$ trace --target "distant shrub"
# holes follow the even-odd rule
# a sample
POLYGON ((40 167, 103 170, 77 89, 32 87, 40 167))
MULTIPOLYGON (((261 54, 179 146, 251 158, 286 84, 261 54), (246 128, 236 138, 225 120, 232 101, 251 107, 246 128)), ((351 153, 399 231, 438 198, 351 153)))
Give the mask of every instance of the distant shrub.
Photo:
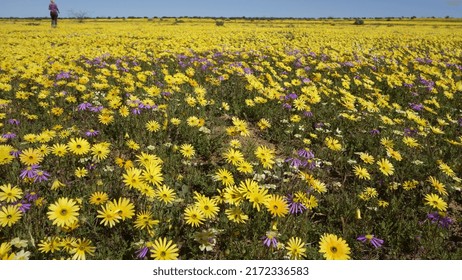
POLYGON ((225 22, 223 21, 217 21, 215 22, 216 26, 224 26, 225 22))
POLYGON ((89 13, 85 11, 75 11, 71 10, 70 13, 74 19, 75 18, 79 23, 83 23, 85 19, 89 18, 89 13))
POLYGON ((364 24, 364 20, 362 19, 357 18, 357 20, 356 18, 354 24, 357 25, 363 25, 364 24))

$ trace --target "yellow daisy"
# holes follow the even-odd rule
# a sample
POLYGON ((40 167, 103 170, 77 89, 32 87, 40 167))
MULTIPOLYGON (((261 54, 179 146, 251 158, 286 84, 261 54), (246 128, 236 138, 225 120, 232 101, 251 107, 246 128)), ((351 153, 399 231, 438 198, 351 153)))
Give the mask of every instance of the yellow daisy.
POLYGON ((179 254, 178 253, 179 250, 176 244, 174 244, 171 240, 167 240, 167 238, 158 238, 158 239, 154 241, 152 246, 150 249, 152 259, 153 258, 156 260, 174 260, 178 259, 179 254))
POLYGON ((325 259, 330 260, 346 260, 350 259, 350 248, 346 241, 340 238, 333 234, 324 234, 321 238, 319 242, 320 249, 319 250, 320 253, 323 253, 325 259))
POLYGON ((71 152, 77 155, 83 155, 87 154, 90 150, 90 143, 85 139, 78 137, 80 138, 74 138, 69 141, 67 145, 70 152, 71 152))
POLYGON ((60 198, 53 204, 48 207, 49 211, 47 214, 49 219, 53 221, 53 225, 56 225, 61 227, 70 225, 76 221, 78 221, 78 217, 80 208, 77 204, 75 200, 66 198, 60 198))
POLYGON ((290 259, 295 260, 301 259, 302 257, 306 257, 305 251, 306 253, 305 243, 298 237, 291 237, 288 242, 285 248, 290 259))
POLYGON ((271 195, 266 201, 265 205, 267 209, 272 215, 274 217, 282 217, 286 215, 289 211, 289 207, 287 202, 282 196, 278 195, 271 195))

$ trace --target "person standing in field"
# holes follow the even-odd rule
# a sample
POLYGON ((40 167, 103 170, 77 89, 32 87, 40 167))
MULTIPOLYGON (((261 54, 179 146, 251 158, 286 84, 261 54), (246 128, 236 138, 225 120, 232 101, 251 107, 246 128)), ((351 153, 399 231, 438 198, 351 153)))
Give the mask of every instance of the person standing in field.
POLYGON ((52 27, 56 27, 57 26, 57 22, 59 10, 57 5, 54 0, 50 0, 49 8, 51 19, 51 23, 52 27))

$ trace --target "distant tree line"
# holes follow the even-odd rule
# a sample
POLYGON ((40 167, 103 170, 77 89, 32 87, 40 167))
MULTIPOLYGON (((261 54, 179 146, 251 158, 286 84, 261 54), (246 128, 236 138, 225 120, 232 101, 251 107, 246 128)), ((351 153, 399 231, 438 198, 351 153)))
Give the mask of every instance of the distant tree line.
MULTIPOLYGON (((251 21, 256 20, 269 20, 267 21, 276 20, 311 20, 315 21, 322 20, 354 20, 358 19, 367 20, 386 20, 388 21, 393 20, 414 19, 418 18, 416 16, 406 17, 358 17, 317 17, 319 18, 311 17, 248 17, 244 16, 240 17, 222 17, 200 16, 182 16, 178 17, 166 16, 155 16, 151 17, 145 16, 135 16, 121 17, 117 16, 113 17, 109 16, 106 17, 98 16, 95 17, 89 16, 87 12, 72 12, 70 17, 59 17, 65 19, 146 19, 150 20, 157 19, 161 20, 166 19, 203 19, 226 20, 247 20, 251 21)), ((0 19, 23 19, 36 20, 47 19, 50 17, 0 17, 0 19)), ((431 17, 424 17, 427 18, 431 18, 435 19, 438 18, 433 16, 431 17)), ((444 19, 450 19, 450 16, 445 16, 444 19)))

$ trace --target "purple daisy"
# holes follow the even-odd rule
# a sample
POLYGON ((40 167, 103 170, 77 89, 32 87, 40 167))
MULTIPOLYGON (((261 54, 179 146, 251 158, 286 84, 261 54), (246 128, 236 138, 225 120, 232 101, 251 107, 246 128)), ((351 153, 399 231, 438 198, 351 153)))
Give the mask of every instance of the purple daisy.
POLYGON ((20 123, 20 121, 16 119, 9 119, 8 122, 9 124, 14 125, 19 125, 20 123))
POLYGON ((301 157, 308 159, 310 159, 314 158, 314 153, 310 150, 305 149, 301 149, 297 151, 297 154, 301 157))
POLYGON ((97 136, 99 133, 99 131, 98 130, 94 130, 92 129, 88 131, 85 133, 86 136, 91 137, 97 136))
POLYGON ((291 93, 287 95, 287 98, 292 99, 297 99, 298 97, 298 95, 294 93, 291 93))
POLYGON ((383 240, 375 237, 374 235, 370 234, 365 234, 367 235, 362 235, 357 238, 357 240, 363 243, 368 243, 372 244, 375 248, 378 248, 382 246, 384 242, 383 240))
POLYGON ((263 244, 268 247, 271 247, 276 248, 278 244, 276 237, 278 235, 277 232, 273 231, 268 231, 264 237, 262 238, 263 240, 263 244))
POLYGON ((136 251, 137 257, 137 258, 141 259, 145 258, 149 250, 150 249, 146 246, 143 247, 136 251))
POLYGON ((16 137, 17 135, 15 133, 9 132, 4 134, 3 133, 2 138, 8 139, 12 139, 16 137))
POLYGON ((32 202, 38 199, 38 194, 35 192, 30 192, 25 194, 25 198, 28 202, 32 202))
POLYGON ((101 110, 105 107, 101 106, 90 106, 89 109, 91 112, 98 112, 103 111, 101 110))
POLYGON ((303 161, 297 158, 289 158, 284 161, 289 163, 291 167, 296 168, 298 169, 300 166, 303 167, 307 165, 307 162, 305 161, 303 161))
POLYGON ((437 212, 432 212, 427 215, 427 219, 429 219, 434 225, 434 223, 438 223, 439 226, 443 228, 448 228, 453 222, 454 221, 450 218, 437 212))
POLYGON ((313 117, 314 114, 310 111, 304 111, 303 115, 304 113, 304 116, 309 117, 313 117))
POLYGON ((289 213, 294 214, 300 214, 304 212, 307 208, 304 204, 298 201, 295 201, 293 196, 294 195, 290 194, 287 197, 287 201, 289 205, 289 213))
POLYGON ((18 158, 21 153, 19 150, 14 150, 10 152, 10 155, 15 156, 13 157, 18 158))
POLYGON ((69 72, 62 71, 56 75, 56 80, 67 79, 71 78, 71 73, 69 72))
POLYGON ((28 209, 29 210, 31 206, 31 204, 30 203, 20 202, 16 204, 19 208, 20 211, 24 213, 26 213, 28 209))
POLYGON ((25 169, 21 171, 20 176, 21 179, 30 178, 34 178, 38 169, 40 166, 36 164, 29 166, 25 169))
POLYGON ((410 106, 412 110, 417 111, 421 111, 424 107, 423 105, 419 103, 420 104, 410 103, 409 106, 410 106))
POLYGON ((286 103, 284 103, 283 106, 284 109, 291 109, 292 107, 290 104, 286 103))
POLYGON ((38 182, 47 181, 49 178, 50 174, 48 172, 40 170, 36 170, 36 173, 34 178, 34 182, 38 182))
POLYGON ((93 106, 92 105, 92 104, 88 102, 83 102, 85 103, 82 103, 77 106, 77 110, 79 111, 83 111, 88 109, 93 106))

